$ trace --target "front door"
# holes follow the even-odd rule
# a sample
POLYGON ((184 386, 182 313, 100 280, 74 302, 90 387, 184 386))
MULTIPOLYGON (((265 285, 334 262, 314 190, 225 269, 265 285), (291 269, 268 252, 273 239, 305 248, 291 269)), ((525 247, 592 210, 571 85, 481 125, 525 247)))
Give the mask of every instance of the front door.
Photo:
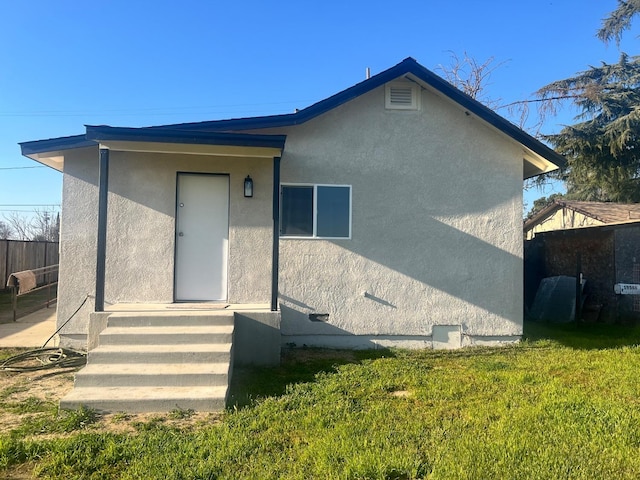
POLYGON ((177 185, 176 229, 175 286, 175 301, 211 301, 227 299, 227 270, 229 227, 229 177, 225 175, 218 175, 179 173, 177 185))

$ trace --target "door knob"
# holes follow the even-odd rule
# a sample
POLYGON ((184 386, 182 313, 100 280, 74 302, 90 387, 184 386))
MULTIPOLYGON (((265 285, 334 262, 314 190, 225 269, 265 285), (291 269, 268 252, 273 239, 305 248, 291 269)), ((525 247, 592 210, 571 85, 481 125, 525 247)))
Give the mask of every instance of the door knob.
POLYGON ((185 235, 184 234, 183 232, 179 232, 179 234, 177 234, 181 237, 185 235))

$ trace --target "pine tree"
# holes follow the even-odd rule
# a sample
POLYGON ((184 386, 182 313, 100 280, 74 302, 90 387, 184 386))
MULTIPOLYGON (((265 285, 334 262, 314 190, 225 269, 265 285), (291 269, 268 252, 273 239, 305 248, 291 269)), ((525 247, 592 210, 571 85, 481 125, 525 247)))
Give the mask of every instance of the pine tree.
MULTIPOLYGON (((574 77, 549 84, 538 91, 536 95, 550 106, 555 102, 570 100, 582 111, 576 119, 578 123, 564 128, 557 134, 545 137, 558 152, 567 157, 567 167, 554 175, 567 183, 567 198, 586 200, 628 202, 640 202, 640 57, 630 57, 623 53, 618 64, 604 64, 579 73, 574 77)), ((625 1, 619 0, 617 9, 604 20, 598 36, 605 41, 613 39, 619 41, 622 32, 629 27, 632 17, 640 12, 640 0, 625 1)))
POLYGON ((619 45, 623 31, 630 28, 633 17, 640 12, 640 0, 618 0, 618 6, 607 18, 603 20, 603 24, 601 28, 597 33, 597 37, 606 43, 614 39, 619 45))

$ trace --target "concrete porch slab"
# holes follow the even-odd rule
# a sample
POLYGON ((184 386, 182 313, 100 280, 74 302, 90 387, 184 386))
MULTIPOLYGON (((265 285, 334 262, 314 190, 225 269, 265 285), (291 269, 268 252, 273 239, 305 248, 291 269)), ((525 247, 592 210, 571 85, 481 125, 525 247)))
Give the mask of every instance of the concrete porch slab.
POLYGON ((104 311, 111 312, 146 312, 169 311, 210 310, 214 311, 223 309, 229 311, 270 311, 270 304, 231 304, 224 302, 195 302, 193 303, 155 303, 151 304, 145 303, 120 303, 113 305, 106 306, 104 311))

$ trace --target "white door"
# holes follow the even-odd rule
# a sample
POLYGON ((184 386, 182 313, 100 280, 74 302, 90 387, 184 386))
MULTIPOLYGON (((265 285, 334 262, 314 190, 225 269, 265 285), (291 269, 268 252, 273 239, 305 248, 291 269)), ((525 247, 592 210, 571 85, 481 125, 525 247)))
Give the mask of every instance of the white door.
POLYGON ((229 222, 229 176, 180 173, 178 177, 176 219, 175 301, 210 301, 227 299, 227 273, 229 222))

